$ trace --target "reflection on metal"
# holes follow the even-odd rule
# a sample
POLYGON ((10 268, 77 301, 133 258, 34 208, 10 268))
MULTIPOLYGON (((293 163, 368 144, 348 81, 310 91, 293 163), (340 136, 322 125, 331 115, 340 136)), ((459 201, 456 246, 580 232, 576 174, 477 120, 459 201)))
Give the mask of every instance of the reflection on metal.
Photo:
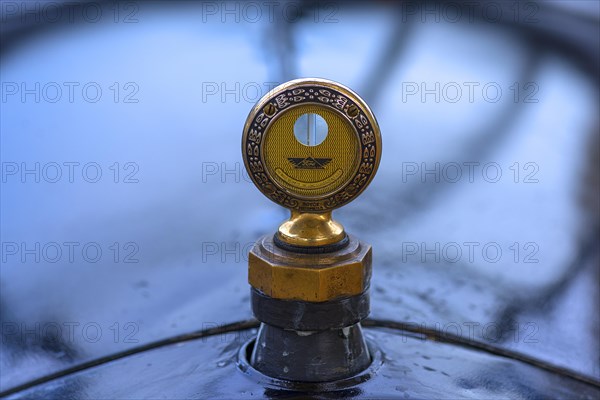
POLYGON ((366 369, 371 362, 371 357, 359 323, 370 313, 368 292, 371 275, 371 246, 347 235, 340 224, 332 220, 331 211, 353 200, 367 187, 376 172, 381 154, 381 139, 378 125, 367 105, 351 90, 334 82, 318 79, 302 79, 283 84, 259 101, 249 115, 244 130, 242 150, 246 167, 256 186, 270 199, 291 210, 291 218, 282 224, 275 235, 262 237, 252 249, 249 256, 249 282, 252 287, 252 305, 254 314, 262 323, 251 356, 251 363, 256 369, 269 376, 293 381, 322 382, 351 377, 366 369), (304 122, 319 117, 328 130, 317 135, 315 124, 304 122))

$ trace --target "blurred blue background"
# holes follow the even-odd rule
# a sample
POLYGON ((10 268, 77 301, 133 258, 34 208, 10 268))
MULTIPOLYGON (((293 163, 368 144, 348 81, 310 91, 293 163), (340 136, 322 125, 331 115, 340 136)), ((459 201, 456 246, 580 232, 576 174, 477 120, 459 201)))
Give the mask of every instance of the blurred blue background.
POLYGON ((506 1, 442 2, 105 2, 7 2, 1 2, 1 228, 0 307, 2 327, 0 390, 6 390, 71 366, 155 340, 251 317, 246 280, 246 252, 258 236, 273 232, 288 213, 265 198, 250 182, 241 161, 240 142, 244 121, 254 103, 277 84, 298 77, 323 77, 351 87, 370 104, 382 128, 383 154, 379 172, 366 193, 335 214, 348 230, 374 246, 373 317, 441 327, 459 324, 462 335, 521 352, 594 379, 600 380, 598 224, 599 216, 598 28, 600 9, 597 1, 510 2, 506 1))

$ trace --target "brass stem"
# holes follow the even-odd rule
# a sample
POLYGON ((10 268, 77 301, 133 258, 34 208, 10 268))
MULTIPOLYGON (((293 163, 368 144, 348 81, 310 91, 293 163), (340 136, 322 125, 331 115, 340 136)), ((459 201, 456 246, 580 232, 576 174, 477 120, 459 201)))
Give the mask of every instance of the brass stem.
POLYGON ((300 246, 321 246, 333 244, 342 240, 346 235, 343 226, 332 219, 332 211, 321 213, 309 213, 292 210, 290 219, 281 224, 278 230, 278 235, 279 239, 291 245, 300 246))

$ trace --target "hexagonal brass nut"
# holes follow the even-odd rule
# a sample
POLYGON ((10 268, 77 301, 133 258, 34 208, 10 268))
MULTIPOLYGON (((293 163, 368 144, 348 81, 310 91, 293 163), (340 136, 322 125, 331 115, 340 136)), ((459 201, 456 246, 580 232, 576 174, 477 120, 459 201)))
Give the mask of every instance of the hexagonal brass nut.
POLYGON ((284 250, 274 245, 272 236, 265 236, 256 243, 249 254, 249 283, 256 289, 273 298, 288 300, 296 300, 312 302, 322 302, 344 297, 360 294, 369 288, 372 266, 372 253, 371 246, 357 240, 351 236, 349 243, 345 248, 334 252, 322 254, 301 254, 284 250))

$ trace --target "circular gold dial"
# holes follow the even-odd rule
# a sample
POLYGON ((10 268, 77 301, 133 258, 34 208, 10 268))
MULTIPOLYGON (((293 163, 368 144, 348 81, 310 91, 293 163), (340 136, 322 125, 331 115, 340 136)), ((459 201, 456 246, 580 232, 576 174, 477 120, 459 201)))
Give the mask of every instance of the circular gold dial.
POLYGON ((321 79, 311 78, 290 81, 279 86, 262 98, 251 111, 245 125, 242 143, 243 158, 250 176, 258 188, 273 201, 287 208, 301 212, 324 213, 350 202, 364 190, 374 176, 379 163, 381 151, 381 139, 378 124, 368 106, 351 90, 337 83, 321 79))

